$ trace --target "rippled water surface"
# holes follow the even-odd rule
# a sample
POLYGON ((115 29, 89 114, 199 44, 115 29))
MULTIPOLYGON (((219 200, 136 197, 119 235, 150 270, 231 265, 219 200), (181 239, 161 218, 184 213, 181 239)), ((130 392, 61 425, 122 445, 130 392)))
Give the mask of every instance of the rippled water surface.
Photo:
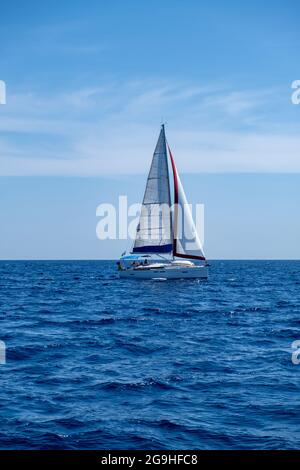
POLYGON ((0 405, 1 411, 0 448, 76 449, 80 448, 149 449, 300 448, 300 365, 293 365, 291 359, 291 343, 300 338, 300 262, 286 261, 212 261, 209 281, 170 281, 166 282, 118 280, 113 262, 95 261, 61 262, 1 262, 0 267, 0 286, 1 340, 6 341, 7 363, 0 366, 0 405))

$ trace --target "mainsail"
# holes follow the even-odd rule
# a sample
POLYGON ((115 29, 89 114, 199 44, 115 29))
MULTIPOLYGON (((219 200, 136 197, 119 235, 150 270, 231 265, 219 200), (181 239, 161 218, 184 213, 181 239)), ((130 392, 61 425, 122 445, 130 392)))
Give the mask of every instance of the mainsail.
POLYGON ((192 216, 190 208, 187 202, 186 196, 177 171, 175 163, 169 145, 168 148, 173 172, 174 182, 174 216, 173 225, 174 229, 173 246, 173 256, 184 258, 199 260, 205 260, 205 256, 202 247, 192 216))
POLYGON ((172 223, 170 211, 171 201, 166 143, 164 124, 162 127, 154 153, 150 170, 148 177, 142 205, 140 219, 137 228, 136 238, 133 249, 133 253, 172 253, 173 245, 172 223))

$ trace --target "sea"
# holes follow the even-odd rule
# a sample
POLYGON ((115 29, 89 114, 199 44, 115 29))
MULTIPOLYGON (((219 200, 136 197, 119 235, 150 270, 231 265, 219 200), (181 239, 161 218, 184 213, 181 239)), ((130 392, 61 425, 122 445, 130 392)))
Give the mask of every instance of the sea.
POLYGON ((300 261, 211 261, 209 280, 176 280, 163 282, 119 279, 114 261, 0 261, 1 362, 0 367, 0 449, 297 449, 300 443, 300 370, 295 341, 300 341, 300 261))

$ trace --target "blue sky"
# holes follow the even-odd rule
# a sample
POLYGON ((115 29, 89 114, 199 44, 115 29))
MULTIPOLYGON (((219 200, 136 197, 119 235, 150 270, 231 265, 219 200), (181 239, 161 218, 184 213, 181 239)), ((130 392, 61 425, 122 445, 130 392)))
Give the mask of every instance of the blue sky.
POLYGON ((299 17, 300 6, 297 1, 273 1, 271 6, 262 2, 218 1, 93 1, 51 2, 46 0, 8 3, 1 6, 0 45, 0 78, 7 84, 7 104, 0 106, 0 205, 2 212, 0 258, 88 258, 117 257, 125 242, 100 242, 95 235, 96 220, 95 211, 99 203, 113 201, 120 192, 139 202, 161 121, 167 121, 167 135, 191 202, 204 202, 206 207, 206 252, 210 258, 300 258, 298 221, 300 165, 300 107, 291 103, 291 82, 300 78, 298 55, 300 48, 299 17))

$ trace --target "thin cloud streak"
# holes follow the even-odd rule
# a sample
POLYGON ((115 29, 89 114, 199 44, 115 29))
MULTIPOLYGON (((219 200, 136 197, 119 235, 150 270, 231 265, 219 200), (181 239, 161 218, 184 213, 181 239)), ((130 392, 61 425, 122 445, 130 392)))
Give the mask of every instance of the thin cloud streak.
POLYGON ((250 91, 237 91, 218 88, 214 85, 200 86, 152 80, 148 82, 131 82, 120 84, 115 82, 73 91, 66 91, 48 96, 29 93, 11 95, 9 103, 1 109, 0 127, 3 137, 0 143, 0 176, 16 175, 20 176, 37 175, 97 176, 113 174, 128 174, 145 173, 149 165, 162 117, 169 121, 168 136, 181 171, 193 173, 204 172, 300 172, 300 140, 299 133, 278 132, 280 121, 275 122, 268 117, 268 107, 273 106, 274 98, 279 95, 271 90, 250 91))

